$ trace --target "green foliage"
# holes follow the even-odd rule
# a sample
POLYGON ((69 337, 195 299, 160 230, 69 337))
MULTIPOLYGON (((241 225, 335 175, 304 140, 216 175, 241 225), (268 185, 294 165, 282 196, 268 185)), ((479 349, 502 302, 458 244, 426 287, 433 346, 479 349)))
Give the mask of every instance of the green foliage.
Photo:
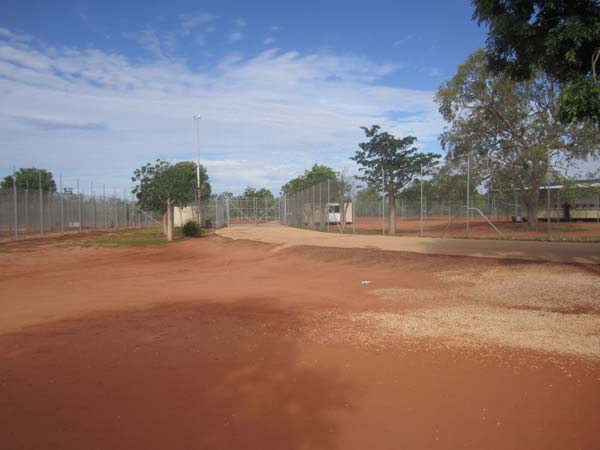
POLYGON ((196 237, 200 236, 202 231, 199 224, 196 221, 190 220, 183 225, 182 230, 182 234, 187 237, 196 237))
POLYGON ((275 198, 270 190, 266 188, 262 188, 258 190, 254 188, 250 187, 246 187, 243 193, 240 197, 243 198, 256 198, 259 200, 265 200, 265 199, 269 200, 275 198))
POLYGON ((597 66, 600 44, 600 3, 596 0, 474 0, 475 10, 473 18, 488 26, 487 56, 490 66, 495 73, 504 73, 516 80, 524 80, 538 77, 538 68, 549 76, 565 84, 566 88, 563 92, 560 104, 563 109, 561 113, 561 119, 571 120, 587 118, 598 122, 598 111, 600 111, 600 98, 592 87, 598 85, 597 66), (591 96, 580 95, 587 91, 595 94, 591 96))
POLYGON ((371 128, 361 127, 370 140, 359 144, 360 148, 351 159, 357 162, 362 175, 358 178, 377 191, 383 191, 392 196, 396 194, 404 187, 410 183, 416 175, 420 174, 422 168, 424 176, 430 173, 437 163, 438 155, 431 153, 421 153, 413 146, 417 137, 409 136, 402 138, 397 138, 386 132, 379 133, 380 127, 374 124, 371 128))
POLYGON ((291 195, 307 188, 313 185, 329 180, 336 180, 336 174, 334 170, 324 165, 314 164, 310 170, 306 170, 304 174, 291 180, 282 186, 282 193, 285 195, 291 195))
POLYGON ((41 187, 43 191, 47 191, 56 192, 56 185, 52 173, 44 169, 28 168, 20 168, 15 174, 15 178, 11 175, 5 176, 0 185, 0 189, 9 189, 13 188, 13 182, 15 179, 17 188, 26 189, 39 189, 40 183, 41 181, 41 187))
POLYGON ((457 74, 439 88, 436 98, 441 113, 448 124, 440 138, 443 147, 448 151, 447 160, 455 166, 464 164, 470 154, 472 175, 478 180, 486 180, 492 188, 516 191, 527 206, 531 217, 536 213, 539 187, 544 183, 548 167, 548 156, 565 164, 596 155, 598 146, 598 133, 591 122, 566 124, 560 122, 557 110, 559 85, 543 74, 538 74, 535 78, 517 82, 504 75, 496 75, 487 65, 485 53, 480 50, 469 57, 465 63, 459 66, 457 74))
POLYGON ((600 124, 600 86, 593 79, 581 79, 569 84, 563 88, 561 96, 559 100, 559 108, 561 120, 568 122, 577 120, 581 121, 588 119, 600 124))
MULTIPOLYGON (((139 206, 144 210, 157 212, 164 214, 169 206, 185 206, 195 201, 197 188, 196 165, 192 162, 181 162, 174 164, 158 159, 154 165, 149 163, 134 171, 132 181, 136 184, 132 191, 136 196, 139 206)), ((205 170, 201 165, 201 198, 206 199, 210 197, 211 189, 205 170)))

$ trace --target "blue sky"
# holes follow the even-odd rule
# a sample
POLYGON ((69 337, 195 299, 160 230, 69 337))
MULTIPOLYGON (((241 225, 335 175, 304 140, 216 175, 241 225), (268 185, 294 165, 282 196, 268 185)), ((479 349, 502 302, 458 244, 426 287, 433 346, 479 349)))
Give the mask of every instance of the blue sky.
POLYGON ((76 178, 122 189, 128 186, 132 169, 158 157, 175 161, 195 157, 195 126, 191 115, 201 113, 201 158, 217 191, 241 191, 245 185, 266 186, 278 192, 280 185, 316 162, 354 171, 350 158, 363 136, 359 127, 377 123, 397 135, 415 134, 424 150, 441 151, 437 138, 444 124, 432 99, 438 86, 453 73, 467 55, 485 43, 485 32, 471 20, 472 7, 469 1, 394 2, 280 1, 199 2, 183 1, 155 2, 107 2, 29 1, 4 1, 0 6, 0 156, 0 171, 3 175, 15 167, 34 166, 48 168, 72 185, 76 178))

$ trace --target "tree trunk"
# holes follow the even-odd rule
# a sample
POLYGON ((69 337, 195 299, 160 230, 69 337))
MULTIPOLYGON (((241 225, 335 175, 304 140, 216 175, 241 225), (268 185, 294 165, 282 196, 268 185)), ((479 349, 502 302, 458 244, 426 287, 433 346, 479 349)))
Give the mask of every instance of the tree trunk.
POLYGON ((345 230, 346 224, 346 203, 344 198, 342 198, 342 199, 339 205, 340 205, 340 224, 342 231, 345 230))
POLYGON ((528 196, 527 207, 527 214, 528 228, 531 230, 535 230, 537 226, 538 219, 537 214, 538 214, 539 192, 539 188, 531 189, 532 193, 528 196))
POLYGON ((168 214, 164 213, 162 215, 162 225, 163 233, 166 237, 167 233, 167 215, 168 214))
POLYGON ((395 194, 393 193, 389 193, 388 195, 389 207, 389 233, 387 234, 393 235, 397 234, 396 233, 396 213, 395 194))
POLYGON ((170 200, 167 203, 167 238, 168 242, 173 240, 173 211, 172 206, 170 200))

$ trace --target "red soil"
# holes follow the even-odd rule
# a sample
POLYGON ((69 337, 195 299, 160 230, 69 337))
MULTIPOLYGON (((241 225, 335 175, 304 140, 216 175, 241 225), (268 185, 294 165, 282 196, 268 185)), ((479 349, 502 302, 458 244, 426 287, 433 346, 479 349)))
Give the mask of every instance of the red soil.
POLYGON ((599 448, 600 361, 506 349, 463 349, 409 342, 401 346, 370 347, 357 343, 341 343, 327 337, 337 325, 326 312, 393 310, 405 307, 370 300, 359 282, 366 277, 380 286, 390 286, 400 277, 412 285, 440 289, 430 273, 443 265, 466 271, 508 264, 502 261, 353 250, 341 250, 334 258, 326 257, 323 249, 302 248, 280 251, 266 244, 226 240, 217 236, 150 248, 118 249, 40 247, 0 254, 0 441, 2 449, 365 449, 532 449, 599 448), (322 340, 309 337, 322 331, 322 340))
MULTIPOLYGON (((551 238, 558 240, 581 240, 600 239, 600 223, 594 222, 551 222, 551 238)), ((430 237, 467 237, 466 218, 455 218, 450 225, 447 217, 431 216, 425 219, 423 225, 423 235, 430 237)), ((530 230, 527 223, 514 223, 503 216, 490 218, 492 222, 507 238, 518 239, 545 239, 547 235, 547 223, 542 221, 537 223, 536 229, 530 230)), ((499 234, 481 217, 474 217, 470 224, 470 238, 500 238, 499 234)), ((356 231, 370 232, 381 231, 383 227, 387 231, 389 227, 387 219, 383 223, 381 217, 359 217, 355 219, 356 231)), ((397 234, 408 236, 418 236, 420 232, 420 219, 416 217, 402 219, 397 218, 396 222, 397 234)))

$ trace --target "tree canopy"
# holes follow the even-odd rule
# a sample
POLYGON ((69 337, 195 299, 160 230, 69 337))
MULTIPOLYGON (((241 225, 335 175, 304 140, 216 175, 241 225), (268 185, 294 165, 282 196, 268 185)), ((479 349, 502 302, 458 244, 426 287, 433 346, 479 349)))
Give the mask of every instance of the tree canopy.
POLYGON ((313 185, 329 180, 336 180, 336 174, 334 170, 324 165, 314 164, 310 170, 305 170, 304 174, 293 179, 284 184, 281 190, 284 195, 290 195, 305 189, 313 185))
POLYGON ((562 83, 562 89, 559 102, 561 118, 567 121, 589 118, 600 124, 600 89, 597 76, 600 53, 600 3, 596 0, 474 0, 475 10, 473 17, 478 23, 487 25, 489 30, 486 48, 489 66, 496 73, 505 73, 517 81, 521 81, 537 77, 540 69, 546 74, 562 83))
POLYGON ((380 132, 380 126, 372 124, 371 128, 361 127, 369 141, 359 144, 359 149, 352 158, 359 166, 359 171, 363 174, 357 177, 375 190, 386 192, 389 202, 389 209, 390 233, 395 233, 395 199, 400 190, 406 186, 421 172, 425 175, 429 174, 438 161, 439 155, 432 153, 421 153, 414 144, 417 139, 412 136, 398 138, 387 132, 380 132))
POLYGON ((456 165, 471 158, 473 174, 494 187, 508 189, 516 193, 527 206, 530 226, 537 222, 537 206, 539 195, 539 188, 545 181, 549 160, 565 164, 597 154, 598 134, 592 123, 561 123, 558 117, 557 105, 560 88, 557 82, 540 72, 533 78, 518 82, 503 74, 497 75, 487 66, 485 53, 480 50, 471 55, 458 69, 457 74, 439 88, 436 98, 441 113, 448 124, 440 138, 443 147, 448 151, 447 159, 456 165))
POLYGON ((4 189, 13 188, 13 182, 16 181, 16 187, 22 189, 39 189, 40 184, 41 182, 41 189, 44 191, 56 192, 56 185, 51 172, 43 169, 31 168, 21 168, 13 175, 5 176, 0 185, 0 188, 4 189))
MULTIPOLYGON (((184 207, 194 203, 198 191, 197 187, 196 164, 188 161, 173 164, 157 159, 155 164, 149 163, 134 171, 132 179, 135 185, 132 191, 136 196, 139 206, 144 210, 158 212, 167 216, 167 234, 170 241, 172 238, 172 206, 184 207)), ((205 199, 210 198, 211 189, 205 169, 200 165, 200 196, 205 199)))
POLYGON ((257 189, 247 186, 244 191, 240 197, 243 198, 256 198, 260 200, 269 199, 273 199, 274 197, 272 193, 269 189, 265 188, 257 189))

